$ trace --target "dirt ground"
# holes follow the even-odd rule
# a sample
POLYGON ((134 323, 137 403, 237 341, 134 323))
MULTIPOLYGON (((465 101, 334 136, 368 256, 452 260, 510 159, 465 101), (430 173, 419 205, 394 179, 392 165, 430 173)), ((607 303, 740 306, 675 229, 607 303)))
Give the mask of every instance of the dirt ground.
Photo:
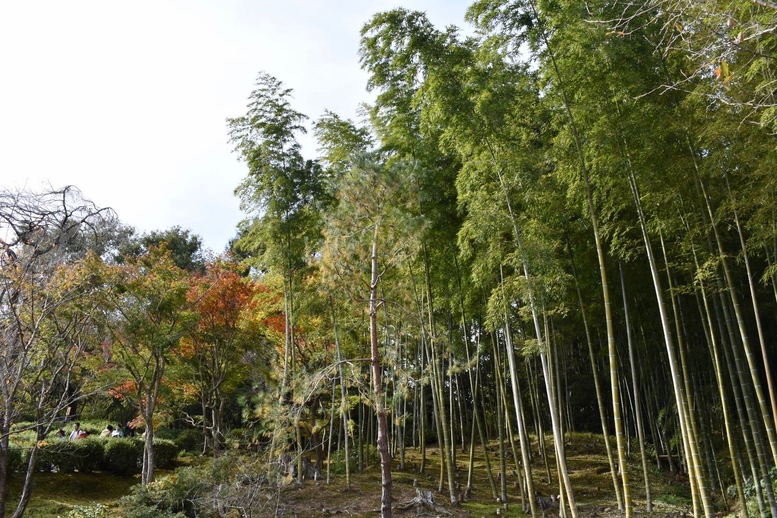
MULTIPOLYGON (((368 488, 363 484, 347 489, 339 485, 309 482, 300 486, 288 487, 282 493, 282 502, 278 509, 280 516, 309 517, 344 516, 363 517, 380 515, 380 481, 376 480, 368 488)), ((399 509, 413 501, 416 496, 415 488, 406 484, 395 484, 392 491, 394 504, 393 516, 441 517, 461 517, 498 516, 511 517, 526 516, 521 510, 520 498, 509 498, 507 503, 501 503, 489 498, 477 498, 452 507, 446 494, 441 494, 433 491, 435 508, 427 505, 414 505, 404 509, 399 509)), ((618 517, 625 515, 614 506, 598 504, 594 502, 579 503, 577 509, 579 517, 618 517)), ((647 514, 644 507, 635 509, 634 516, 673 517, 685 516, 688 512, 685 508, 658 503, 654 505, 653 513, 647 514)), ((557 512, 548 510, 543 514, 548 518, 558 516, 557 512)))
MULTIPOLYGON (((466 500, 454 506, 450 504, 447 487, 438 493, 439 474, 438 451, 429 447, 427 468, 423 474, 419 473, 418 453, 409 449, 404 469, 393 467, 393 516, 442 517, 512 517, 527 516, 522 511, 518 481, 513 465, 509 460, 506 481, 508 496, 506 503, 494 498, 486 474, 482 451, 476 458, 472 489, 466 500), (418 503, 419 491, 432 496, 432 502, 418 503)), ((360 474, 352 475, 350 487, 346 487, 344 474, 332 475, 329 484, 324 481, 306 481, 301 485, 291 483, 280 491, 276 502, 266 508, 267 516, 300 517, 324 517, 331 516, 366 517, 379 515, 381 487, 379 466, 373 464, 360 474)), ((612 480, 601 437, 593 435, 578 435, 571 438, 567 448, 567 458, 579 518, 625 516, 617 507, 612 480)), ((692 514, 687 484, 677 477, 652 465, 650 473, 653 513, 647 513, 640 458, 634 458, 629 461, 634 516, 677 517, 692 514)), ((554 460, 549 457, 547 468, 541 456, 534 454, 533 471, 537 494, 547 496, 559 493, 554 460)), ((468 459, 465 453, 457 453, 457 482, 464 487, 467 479, 468 459)), ((490 446, 489 453, 493 471, 498 471, 497 449, 490 446)), ((556 509, 546 509, 543 516, 550 518, 560 515, 556 509)))

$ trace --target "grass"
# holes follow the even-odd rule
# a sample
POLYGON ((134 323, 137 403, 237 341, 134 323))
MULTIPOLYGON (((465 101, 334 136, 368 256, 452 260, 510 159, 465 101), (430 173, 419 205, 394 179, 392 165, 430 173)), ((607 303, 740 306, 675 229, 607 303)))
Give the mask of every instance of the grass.
MULTIPOLYGON (((31 500, 25 513, 25 517, 34 518, 46 518, 63 517, 76 506, 82 506, 100 503, 110 508, 115 506, 120 498, 129 493, 130 488, 139 482, 139 478, 132 476, 119 476, 108 473, 75 474, 55 473, 37 473, 34 479, 34 487, 31 500)), ((9 491, 9 511, 18 501, 19 493, 22 481, 20 475, 15 475, 11 480, 9 491)))

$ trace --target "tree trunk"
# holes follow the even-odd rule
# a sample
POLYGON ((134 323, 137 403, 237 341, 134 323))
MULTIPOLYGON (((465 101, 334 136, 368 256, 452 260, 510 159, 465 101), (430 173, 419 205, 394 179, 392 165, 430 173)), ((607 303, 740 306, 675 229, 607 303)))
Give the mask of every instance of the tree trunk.
MULTIPOLYGON (((518 376, 509 317, 505 307, 505 330, 506 352, 510 374, 513 400, 515 408, 522 459, 524 465, 525 481, 532 517, 537 517, 539 512, 537 504, 531 467, 530 454, 530 445, 527 433, 524 426, 523 415, 523 409, 518 387, 518 376)), ((503 288, 503 283, 499 283, 503 288)))
POLYGON ((599 377, 597 362, 582 296, 581 290, 579 285, 575 263, 571 245, 567 239, 567 246, 570 258, 573 279, 577 295, 579 308, 587 343, 588 353, 594 384, 603 438, 612 480, 619 509, 624 509, 622 486, 618 479, 618 473, 612 451, 609 430, 607 423, 605 404, 601 384, 599 377))
MULTIPOLYGON (((444 458, 448 482, 450 503, 454 505, 458 504, 458 497, 455 476, 456 469, 453 452, 454 446, 451 442, 451 424, 449 420, 443 388, 443 359, 438 349, 438 341, 435 328, 433 296, 430 276, 428 255, 425 243, 424 246, 425 278, 428 296, 428 305, 430 348, 431 353, 430 362, 433 378, 436 382, 431 385, 437 396, 437 407, 442 436, 442 447, 441 462, 444 458)), ((438 433, 438 446, 440 437, 438 433)))
MULTIPOLYGON (((761 319, 755 286, 755 277, 750 264, 747 245, 739 218, 738 212, 736 208, 736 204, 732 202, 735 227, 738 235, 742 252, 742 256, 746 271, 748 281, 748 285, 758 338, 761 351, 761 355, 770 403, 771 414, 773 422, 773 427, 777 429, 777 397, 775 393, 774 383, 761 319)), ((733 198, 727 175, 725 175, 727 189, 731 198, 733 198)), ((775 457, 775 462, 777 465, 777 457, 775 457)))
POLYGON ((338 367, 338 373, 340 380, 340 386, 341 406, 340 413, 342 417, 342 422, 344 438, 344 455, 346 484, 346 488, 350 488, 350 459, 348 429, 348 416, 349 412, 347 402, 345 382, 342 366, 342 358, 339 337, 338 323, 334 298, 330 296, 330 302, 332 313, 336 352, 336 359, 338 367))
POLYGON ((142 485, 147 485, 154 481, 154 454, 153 449, 154 429, 151 415, 146 414, 144 418, 146 422, 145 431, 144 447, 142 473, 141 481, 142 485))
POLYGON ((698 446, 690 422, 687 397, 685 393, 685 384, 683 378, 683 367, 679 361, 674 339, 672 334, 657 263, 648 232, 646 219, 642 209, 641 199, 634 174, 630 169, 627 173, 636 209, 650 268, 667 354, 674 393, 689 469, 689 474, 692 480, 692 496, 697 497, 694 501, 694 511, 698 515, 702 506, 706 517, 709 518, 714 514, 703 476, 699 471, 700 461, 698 446))
POLYGON ((375 409, 377 417, 377 447, 381 461, 381 483, 382 487, 381 500, 381 518, 390 518, 392 513, 391 500, 392 484, 391 459, 388 444, 388 426, 381 377, 381 360, 378 343, 377 324, 377 314, 380 304, 377 297, 380 275, 378 271, 378 247, 379 225, 376 224, 372 242, 370 291, 369 308, 369 317, 371 360, 370 359, 373 381, 373 389, 375 400, 375 409))
POLYGON ((652 504, 651 487, 649 477, 649 473, 645 448, 645 441, 641 408, 639 384, 634 351, 626 288, 622 265, 620 267, 620 275, 623 297, 624 317, 626 330, 633 395, 636 425, 638 436, 645 488, 645 493, 647 512, 652 514, 652 504))
POLYGON ((498 438, 498 443, 499 465, 498 484, 499 499, 505 502, 507 498, 506 481, 506 470, 503 417, 505 415, 504 402, 504 384, 501 372, 502 365, 498 351, 498 340, 495 336, 492 341, 494 352, 494 369, 497 393, 495 411, 496 415, 498 438))
POLYGON ((724 276, 726 290, 730 298, 740 336, 757 402, 765 428, 773 465, 777 465, 777 432, 775 428, 775 422, 771 417, 768 404, 761 383, 761 379, 754 352, 748 336, 743 312, 739 303, 734 281, 728 261, 709 200, 709 196, 703 181, 699 177, 698 182, 705 201, 707 213, 719 255, 720 263, 724 276))

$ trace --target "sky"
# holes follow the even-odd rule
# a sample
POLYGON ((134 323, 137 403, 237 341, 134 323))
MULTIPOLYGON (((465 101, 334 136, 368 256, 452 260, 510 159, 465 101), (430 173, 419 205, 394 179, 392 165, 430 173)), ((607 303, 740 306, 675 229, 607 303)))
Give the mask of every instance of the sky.
MULTIPOLYGON (((206 248, 219 254, 235 234, 237 223, 244 218, 233 191, 248 172, 227 140, 226 118, 244 115, 248 96, 260 71, 273 75, 294 92, 293 108, 316 120, 327 110, 356 121, 358 106, 372 98, 365 88, 367 76, 358 62, 359 31, 373 14, 397 7, 423 11, 438 29, 451 25, 465 27, 464 14, 469 3, 461 0, 273 0, 68 0, 0 1, 0 188, 39 191, 73 185, 98 206, 113 208, 122 222, 144 232, 180 226, 201 237, 206 248)), ((305 158, 317 157, 315 141, 309 136, 301 139, 305 158)))

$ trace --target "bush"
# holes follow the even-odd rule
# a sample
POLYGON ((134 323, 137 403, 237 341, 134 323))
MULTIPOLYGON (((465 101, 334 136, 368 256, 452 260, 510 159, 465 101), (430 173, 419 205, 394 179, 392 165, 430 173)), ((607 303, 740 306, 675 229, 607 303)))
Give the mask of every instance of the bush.
POLYGON ((126 518, 186 518, 187 515, 182 512, 183 508, 170 497, 168 477, 163 477, 147 486, 139 485, 132 487, 130 494, 121 498, 120 503, 122 516, 126 518))
POLYGON ((106 506, 99 504, 88 506, 76 506, 67 514, 67 518, 110 518, 110 515, 106 506))
POLYGON ((191 452, 199 452, 203 450, 204 439, 202 430, 198 429, 184 429, 174 440, 180 450, 191 452))
POLYGON ((250 448, 253 438, 250 431, 244 428, 236 428, 228 431, 225 435, 223 442, 224 448, 233 450, 250 448))
POLYGON ((154 460, 155 467, 161 469, 173 469, 179 452, 179 447, 174 441, 165 439, 156 439, 153 444, 154 460))
MULTIPOLYGON (((174 441, 166 439, 161 439, 155 438, 153 443, 154 459, 154 467, 160 469, 173 469, 179 452, 179 448, 174 441)), ((137 455, 138 465, 142 465, 144 442, 143 438, 137 437, 132 439, 137 455)))
POLYGON ((119 474, 125 474, 130 472, 136 470, 139 458, 138 451, 134 441, 128 438, 113 438, 105 441, 102 466, 107 470, 119 474))
POLYGON ((202 464, 177 468, 173 473, 161 475, 149 485, 133 487, 130 494, 121 499, 117 514, 126 518, 177 517, 207 517, 224 516, 228 509, 250 509, 256 512, 251 516, 272 516, 275 510, 272 497, 278 489, 268 484, 266 473, 267 459, 227 452, 222 456, 215 458, 202 458, 202 464), (274 508, 262 511, 257 508, 267 506, 274 508))
POLYGON ((174 440, 180 435, 181 431, 176 429, 168 428, 161 428, 155 430, 154 435, 155 439, 159 439, 174 440))
POLYGON ((8 473, 17 473, 23 471, 24 466, 23 461, 22 449, 19 447, 14 445, 10 445, 8 455, 9 455, 8 462, 8 473))
POLYGON ((41 471, 48 471, 56 467, 60 472, 69 473, 76 471, 83 473, 90 473, 100 466, 103 456, 103 441, 97 438, 87 438, 74 441, 56 440, 45 443, 41 446, 38 456, 37 468, 41 471))
POLYGON ((37 467, 38 471, 49 471, 54 468, 63 473, 73 473, 76 469, 76 464, 77 446, 75 442, 63 440, 57 440, 42 445, 38 454, 37 467))
POLYGON ((128 495, 120 500, 121 516, 128 518, 175 517, 197 517, 222 516, 225 509, 215 509, 213 505, 223 497, 229 500, 235 496, 230 493, 235 490, 241 497, 246 490, 245 478, 241 478, 242 484, 235 484, 235 467, 240 466, 247 467, 251 474, 255 474, 255 470, 247 466, 245 459, 229 455, 215 459, 206 459, 203 465, 179 467, 172 473, 163 475, 147 486, 135 486, 128 495), (213 498, 218 494, 220 498, 213 498))
POLYGON ((76 469, 81 473, 90 473, 99 468, 102 462, 104 454, 104 441, 98 438, 86 438, 72 442, 77 445, 78 450, 76 469))

